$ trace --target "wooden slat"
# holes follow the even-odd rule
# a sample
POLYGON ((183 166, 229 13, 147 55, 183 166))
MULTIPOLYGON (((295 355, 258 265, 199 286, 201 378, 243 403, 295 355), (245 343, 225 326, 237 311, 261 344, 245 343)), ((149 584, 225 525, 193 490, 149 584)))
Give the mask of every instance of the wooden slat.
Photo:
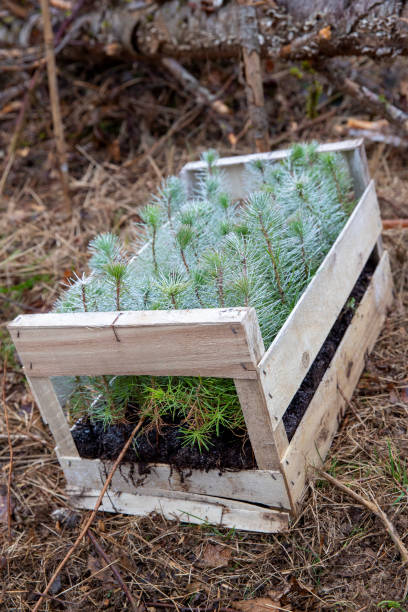
MULTIPOLYGON (((291 153, 289 149, 270 152, 239 156, 220 158, 216 164, 223 171, 230 195, 234 198, 241 198, 247 195, 247 188, 245 174, 245 166, 253 160, 278 161, 287 157, 291 153)), ((207 168, 205 162, 198 161, 186 164, 181 171, 180 176, 187 188, 187 192, 191 195, 197 185, 197 180, 200 173, 207 168)), ((346 153, 362 147, 363 139, 355 139, 338 142, 323 144, 318 147, 318 152, 341 152, 346 153)))
POLYGON ((26 376, 35 400, 45 423, 47 423, 51 431, 57 446, 57 451, 63 455, 68 455, 74 458, 79 456, 76 446, 71 434, 67 421, 52 384, 49 378, 40 378, 26 376))
MULTIPOLYGON (((140 516, 145 516, 153 512, 161 513, 166 519, 177 519, 183 522, 198 524, 208 523, 222 527, 268 533, 282 532, 288 529, 288 513, 264 508, 255 505, 208 496, 174 492, 169 492, 162 496, 150 496, 125 493, 109 493, 104 498, 100 510, 111 512, 118 512, 140 516)), ((99 494, 98 490, 87 489, 86 490, 71 489, 66 490, 71 496, 71 503, 78 508, 93 509, 99 494)))
POLYGON ((295 504, 300 501, 305 485, 308 465, 321 465, 330 447, 346 402, 350 399, 364 367, 366 353, 372 349, 383 325, 387 309, 392 304, 392 281, 388 253, 385 251, 366 292, 330 364, 282 460, 282 468, 286 475, 290 494, 295 504))
POLYGON ((349 167, 350 174, 352 179, 355 198, 360 200, 370 182, 370 177, 366 154, 362 139, 357 146, 344 152, 345 157, 349 167))
POLYGON ((235 385, 244 417, 248 433, 256 460, 259 469, 268 470, 280 469, 280 458, 274 438, 274 433, 264 394, 261 386, 259 380, 252 380, 234 379, 235 385))
POLYGON ((260 377, 271 417, 274 426, 278 426, 280 420, 315 358, 353 287, 376 242, 381 230, 381 220, 373 180, 316 274, 259 364, 260 377))
MULTIPOLYGON (((211 470, 207 472, 202 470, 177 470, 166 464, 154 464, 142 465, 125 463, 121 465, 120 469, 114 474, 110 490, 141 495, 164 495, 169 491, 175 491, 233 499, 268 505, 280 508, 290 509, 289 501, 281 471, 253 470, 229 471, 211 470)), ((64 472, 68 486, 75 486, 80 488, 84 485, 88 488, 97 489, 102 487, 112 466, 112 462, 105 462, 98 459, 94 460, 59 456, 59 460, 64 472)))
POLYGON ((264 351, 254 308, 229 308, 225 309, 208 309, 160 311, 84 313, 20 315, 8 327, 27 374, 31 376, 96 375, 102 374, 121 375, 162 375, 207 376, 241 378, 256 378, 256 366, 264 351))
MULTIPOLYGON (((355 148, 344 153, 348 164, 353 183, 355 198, 360 199, 370 182, 370 176, 366 153, 363 141, 355 148)), ((381 233, 376 241, 375 254, 377 261, 380 260, 384 251, 381 233)))

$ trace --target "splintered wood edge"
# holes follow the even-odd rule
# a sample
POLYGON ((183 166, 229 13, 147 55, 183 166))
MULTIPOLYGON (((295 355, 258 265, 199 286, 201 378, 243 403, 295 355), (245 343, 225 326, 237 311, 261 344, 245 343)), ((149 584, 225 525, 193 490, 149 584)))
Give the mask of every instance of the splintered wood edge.
POLYGON ((282 460, 282 468, 287 480, 289 493, 294 504, 298 505, 304 493, 309 465, 321 466, 330 448, 334 436, 340 423, 346 403, 350 400, 363 370, 367 353, 372 350, 382 328, 388 308, 391 306, 393 298, 393 284, 388 253, 384 252, 369 285, 337 350, 296 431, 282 460))
MULTIPOLYGON (((220 498, 176 492, 168 492, 163 495, 141 495, 125 493, 109 492, 103 499, 100 511, 116 512, 139 516, 145 516, 153 512, 159 513, 167 519, 196 524, 212 524, 222 527, 266 533, 276 533, 288 530, 289 513, 265 508, 251 504, 220 498)), ((99 494, 99 490, 71 488, 67 489, 71 503, 75 508, 93 509, 99 494)))
POLYGON ((309 369, 350 293, 374 246, 381 231, 381 220, 373 181, 371 181, 357 206, 312 280, 287 319, 273 342, 258 365, 259 375, 274 428, 278 426, 283 415, 309 369))

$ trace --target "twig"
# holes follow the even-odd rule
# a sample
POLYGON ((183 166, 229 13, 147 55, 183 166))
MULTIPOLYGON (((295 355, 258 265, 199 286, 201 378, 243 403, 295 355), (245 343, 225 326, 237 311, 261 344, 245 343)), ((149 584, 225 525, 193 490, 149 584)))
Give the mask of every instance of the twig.
POLYGON ((60 563, 52 575, 45 589, 32 610, 32 612, 37 612, 41 604, 42 600, 48 593, 53 583, 69 559, 75 551, 83 538, 86 534, 94 519, 102 502, 104 496, 116 471, 131 443, 135 435, 142 425, 145 419, 143 415, 134 428, 129 438, 123 447, 109 473, 97 500, 94 508, 86 521, 84 526, 71 548, 60 563))
POLYGON ((324 113, 315 118, 310 120, 306 120, 302 122, 297 126, 279 135, 270 142, 270 148, 272 149, 278 144, 286 140, 290 140, 293 136, 295 134, 314 126, 319 123, 323 122, 335 115, 338 112, 337 109, 332 109, 324 113))
POLYGON ((316 68, 320 72, 339 90, 346 94, 351 96, 370 108, 381 116, 385 117, 392 123, 403 129, 404 133, 408 135, 408 114, 406 113, 383 98, 364 85, 358 83, 347 76, 338 61, 332 60, 333 61, 320 62, 316 68))
POLYGON ((353 129, 349 129, 348 132, 349 135, 358 138, 364 138, 373 142, 378 142, 387 144, 392 146, 401 148, 406 149, 408 148, 408 138, 400 138, 399 136, 392 134, 384 134, 381 132, 377 132, 370 130, 353 129))
POLYGON ((408 219, 406 218, 401 218, 397 219, 383 219, 382 223, 383 229, 404 228, 408 228, 408 219))
POLYGON ((1 294, 0 295, 0 299, 6 302, 14 305, 19 307, 24 310, 27 311, 35 313, 40 313, 44 312, 41 309, 35 308, 18 301, 12 299, 8 297, 1 294))
POLYGON ((60 106, 56 70, 55 56, 54 51, 54 37, 52 29, 50 10, 48 0, 40 0, 41 8, 43 19, 45 50, 47 67, 49 91, 53 121, 54 131, 59 162, 59 168, 66 211, 70 213, 72 209, 71 200, 69 190, 69 178, 67 157, 60 106))
POLYGON ((3 173, 0 182, 0 199, 3 193, 6 182, 15 157, 15 152, 24 124, 25 118, 31 103, 31 95, 37 84, 42 69, 38 68, 30 80, 17 119, 13 135, 10 144, 9 144, 7 156, 3 173))
POLYGON ((89 529, 87 532, 88 536, 95 548, 98 553, 107 564, 109 568, 113 573, 118 583, 122 589, 134 610, 137 610, 138 608, 126 584, 123 580, 121 575, 118 569, 114 563, 112 563, 104 550, 96 538, 93 532, 89 529))
MULTIPOLYGON (((7 179, 15 158, 15 152, 24 124, 25 118, 30 106, 33 93, 39 81, 39 77, 41 74, 44 63, 42 59, 38 62, 35 62, 34 67, 38 68, 30 80, 17 118, 13 136, 9 146, 4 169, 3 174, 0 180, 0 197, 1 199, 7 179)), ((58 45, 67 29, 77 16, 84 3, 84 0, 78 0, 70 16, 63 21, 55 36, 54 44, 58 45)), ((16 95, 17 87, 13 89, 13 96, 16 95)))
POLYGON ((236 610, 232 608, 228 607, 218 607, 216 603, 210 607, 176 607, 174 604, 154 601, 149 602, 144 602, 144 605, 148 607, 151 606, 157 608, 168 608, 172 607, 179 612, 236 612, 236 610))
POLYGON ((6 401, 6 385, 7 363, 7 353, 4 358, 3 370, 2 393, 2 397, 5 421, 8 441, 9 453, 9 466, 7 484, 7 514, 8 536, 10 543, 11 541, 11 520, 12 516, 11 499, 11 485, 12 481, 13 459, 13 450, 10 431, 9 425, 8 412, 6 401))
POLYGON ((268 151, 270 147, 269 140, 268 120, 265 108, 261 60, 260 59, 260 48, 257 15, 255 7, 246 5, 246 0, 239 0, 239 16, 241 45, 245 70, 246 90, 249 114, 252 126, 256 148, 258 152, 268 151))
POLYGON ((183 86, 188 91, 196 98, 199 104, 203 104, 210 107, 215 113, 215 118, 222 131, 233 137, 233 129, 225 117, 231 113, 229 107, 219 100, 217 95, 214 95, 206 88, 189 72, 176 60, 172 58, 165 58, 161 60, 164 66, 183 86))
POLYGON ((231 113, 231 110, 224 103, 217 99, 217 96, 210 93, 207 88, 201 85, 197 79, 189 72, 176 60, 172 58, 163 58, 162 63, 169 72, 190 92, 194 95, 199 102, 208 105, 217 113, 223 115, 227 115, 231 113))
POLYGON ((394 543, 398 549, 402 560, 404 564, 408 563, 408 550, 397 533, 393 525, 379 505, 375 500, 373 502, 360 495, 337 479, 315 466, 315 470, 326 480, 351 497, 360 504, 365 507, 381 520, 394 543))

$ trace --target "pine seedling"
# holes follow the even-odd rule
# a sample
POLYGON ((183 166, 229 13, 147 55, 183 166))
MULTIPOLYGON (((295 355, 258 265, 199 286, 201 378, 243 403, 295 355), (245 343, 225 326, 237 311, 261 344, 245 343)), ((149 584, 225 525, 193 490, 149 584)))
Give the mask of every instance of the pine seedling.
MULTIPOLYGON (((163 183, 159 193, 140 215, 152 244, 136 257, 127 256, 118 238, 109 233, 98 236, 90 245, 92 275, 75 279, 56 305, 58 312, 128 309, 174 309, 199 307, 252 306, 256 309, 265 347, 273 340, 344 225, 350 208, 350 178, 341 156, 318 154, 313 144, 296 146, 288 159, 278 163, 261 162, 252 166, 256 190, 238 206, 231 205, 214 151, 206 155, 207 169, 200 178, 196 201, 188 201, 179 179, 172 177, 163 183)), ((165 417, 182 424, 182 443, 197 445, 201 450, 208 447, 213 436, 225 429, 245 433, 245 425, 233 382, 229 380, 145 376, 141 377, 102 377, 77 380, 77 394, 72 397, 72 414, 86 414, 107 424, 123 420, 130 409, 146 416, 159 433, 165 417)))
POLYGON ((103 273, 105 266, 110 262, 119 260, 122 258, 123 250, 119 238, 111 233, 103 233, 94 238, 89 245, 89 250, 91 254, 91 258, 89 264, 90 268, 97 273, 103 273))
POLYGON ((308 250, 308 241, 310 241, 310 233, 312 233, 312 228, 308 227, 304 219, 299 212, 298 212, 293 219, 289 220, 288 225, 289 235, 293 237, 295 242, 295 252, 300 250, 305 282, 308 281, 311 271, 311 259, 308 250))
POLYGON ((312 143, 304 144, 299 143, 293 145, 289 157, 289 166, 292 170, 300 167, 303 168, 309 166, 309 167, 316 163, 319 158, 319 154, 317 151, 318 145, 314 142, 310 142, 312 143))
POLYGON ((154 199, 154 203, 161 207, 165 212, 169 225, 173 233, 174 231, 173 219, 176 213, 179 209, 181 205, 185 200, 186 196, 183 183, 178 177, 172 176, 163 181, 157 195, 154 199))
POLYGON ((104 276, 107 283, 113 286, 115 294, 115 302, 116 310, 121 310, 121 298, 125 289, 125 282, 128 276, 128 272, 127 263, 123 261, 112 261, 105 266, 104 271, 104 276))
POLYGON ((167 273, 161 273, 154 284, 155 288, 159 295, 160 304, 164 303, 169 308, 177 309, 181 308, 181 300, 186 293, 191 283, 181 272, 175 270, 167 273))
POLYGON ((140 213, 140 217, 141 217, 147 229, 151 239, 151 245, 152 257, 154 268, 156 275, 158 271, 158 265, 156 251, 157 234, 160 227, 162 223, 162 210, 159 205, 155 204, 150 204, 145 206, 140 213))
MULTIPOLYGON (((191 277, 191 269, 187 261, 186 254, 186 249, 192 246, 193 241, 194 237, 194 231, 190 225, 181 225, 177 232, 176 236, 176 240, 178 244, 182 261, 188 276, 191 277)), ((203 303, 196 283, 194 283, 194 291, 197 299, 200 306, 203 307, 203 303)))
POLYGON ((213 149, 210 149, 205 152, 201 155, 201 159, 207 164, 208 172, 211 176, 212 175, 217 172, 216 165, 217 162, 219 158, 219 155, 217 151, 213 149))
POLYGON ((225 255, 223 250, 220 249, 216 250, 209 250, 203 254, 203 259, 205 267, 205 271, 208 276, 209 277, 214 280, 218 297, 218 303, 221 308, 225 307, 225 298, 224 275, 226 263, 225 255))
POLYGON ((181 225, 176 234, 176 239, 179 249, 182 261, 188 275, 190 275, 190 268, 187 262, 185 253, 187 248, 191 245, 194 237, 194 232, 191 226, 187 225, 181 225))
POLYGON ((324 153, 319 156, 317 166, 319 172, 320 170, 323 174, 334 186, 336 197, 339 204, 343 211, 348 215, 351 213, 353 204, 350 199, 351 187, 351 179, 346 165, 342 157, 333 153, 324 153))
POLYGON ((274 278, 279 292, 281 302, 285 303, 286 299, 283 281, 283 268, 280 255, 281 251, 280 239, 282 227, 282 220, 280 215, 272 206, 270 194, 259 192, 249 196, 248 205, 246 211, 249 224, 254 228, 257 233, 261 235, 261 243, 263 242, 272 265, 274 278))
POLYGON ((227 211, 231 204, 231 202, 230 198, 228 194, 224 192, 220 192, 218 195, 217 203, 220 207, 222 210, 227 211))
POLYGON ((239 265, 233 269, 229 279, 227 290, 232 299, 232 301, 245 306, 249 306, 253 285, 253 280, 252 271, 250 264, 253 259, 253 253, 250 252, 250 248, 245 234, 238 234, 235 232, 226 237, 225 245, 227 252, 231 254, 231 258, 238 261, 239 265))

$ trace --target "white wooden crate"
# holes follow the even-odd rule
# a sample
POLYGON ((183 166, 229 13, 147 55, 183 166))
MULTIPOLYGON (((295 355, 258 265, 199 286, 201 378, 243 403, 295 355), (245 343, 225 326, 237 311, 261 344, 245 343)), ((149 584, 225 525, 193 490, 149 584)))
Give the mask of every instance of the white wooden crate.
MULTIPOLYGON (((128 312, 57 314, 20 315, 8 326, 43 418, 48 423, 56 442, 56 448, 74 506, 85 508, 93 507, 109 469, 107 462, 80 458, 50 377, 56 376, 118 374, 181 375, 228 377, 234 379, 258 468, 238 471, 194 470, 181 474, 162 464, 150 464, 148 473, 136 478, 137 466, 124 465, 114 477, 101 509, 143 515, 155 510, 167 516, 198 523, 205 521, 229 527, 266 532, 283 531, 287 526, 290 515, 296 514, 306 485, 309 465, 321 462, 328 452, 346 402, 351 397, 362 371, 366 354, 372 349, 392 300, 392 284, 388 254, 381 251, 381 222, 374 184, 369 178, 362 142, 358 140, 321 146, 320 151, 342 151, 348 161, 359 202, 332 248, 269 349, 265 352, 254 308, 239 308, 128 312), (348 328, 292 440, 288 442, 282 418, 346 301, 373 249, 377 255, 376 270, 348 328)), ((242 168, 250 158, 283 159, 288 151, 222 159, 218 163, 229 177, 236 197, 243 197, 242 168)), ((201 162, 186 165, 181 174, 191 190, 194 186, 201 162)))

